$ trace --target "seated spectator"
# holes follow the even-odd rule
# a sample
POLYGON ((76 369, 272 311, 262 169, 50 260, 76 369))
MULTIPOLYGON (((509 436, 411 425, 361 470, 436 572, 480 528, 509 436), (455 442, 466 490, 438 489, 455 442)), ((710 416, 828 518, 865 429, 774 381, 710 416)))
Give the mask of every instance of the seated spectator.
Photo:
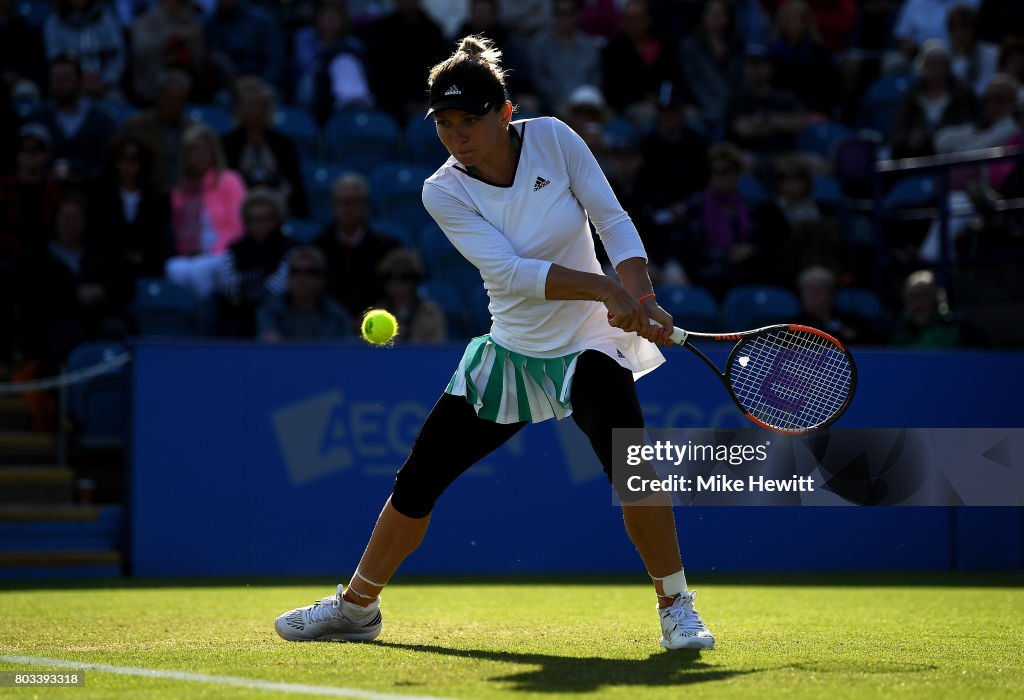
POLYGON ((843 270, 845 261, 845 243, 837 222, 832 217, 832 211, 816 202, 813 196, 813 173, 810 161, 801 155, 791 154, 778 159, 775 163, 775 197, 757 207, 753 215, 755 227, 760 232, 770 232, 775 244, 764 247, 762 261, 766 264, 761 276, 769 281, 784 286, 790 286, 800 270, 813 266, 823 266, 836 271, 843 270))
POLYGON ((49 130, 41 124, 32 122, 20 127, 18 134, 15 172, 10 176, 0 180, 0 255, 10 260, 21 259, 23 255, 45 245, 45 241, 53 226, 56 209, 63 196, 63 188, 59 180, 53 177, 50 170, 52 137, 49 130))
POLYGON ((728 138, 741 148, 759 155, 770 155, 795 150, 796 135, 807 126, 807 116, 798 98, 791 93, 775 89, 773 78, 773 66, 766 48, 760 45, 748 45, 743 64, 743 82, 730 102, 725 118, 728 138))
POLYGON ((720 143, 709 148, 710 179, 708 187, 687 202, 679 253, 675 257, 684 265, 688 278, 695 284, 706 288, 721 299, 732 286, 759 281, 754 273, 759 249, 751 210, 736 187, 743 169, 743 155, 734 144, 720 143))
POLYGON ((50 100, 29 118, 46 126, 53 138, 52 151, 56 168, 60 170, 63 179, 82 181, 91 180, 99 174, 102 168, 106 148, 116 128, 111 118, 94 107, 91 100, 83 95, 82 69, 73 58, 62 56, 51 61, 49 71, 50 100))
POLYGON ((580 26, 585 33, 606 42, 619 35, 622 31, 623 20, 621 7, 622 3, 615 0, 580 0, 581 21, 580 26))
POLYGON ((325 122, 334 111, 350 107, 370 107, 374 104, 364 63, 365 48, 362 42, 351 33, 348 14, 344 2, 337 0, 320 0, 317 5, 314 25, 299 30, 294 37, 293 64, 295 74, 294 91, 294 102, 316 115, 319 121, 325 122))
POLYGON ((152 181, 152 156, 139 139, 129 135, 116 137, 109 150, 106 169, 93 194, 94 230, 97 239, 107 242, 121 257, 121 265, 130 289, 134 289, 134 281, 141 277, 158 277, 163 275, 165 263, 170 253, 170 205, 168 196, 157 189, 152 181))
POLYGON ((801 304, 801 310, 794 322, 799 324, 806 325, 825 331, 844 343, 862 342, 864 339, 856 324, 841 316, 835 309, 835 297, 837 282, 835 273, 826 267, 815 265, 801 269, 797 282, 801 304))
POLYGON ((140 140, 153 157, 153 182, 159 191, 168 193, 179 179, 179 155, 182 138, 186 130, 196 123, 184 113, 192 83, 187 73, 173 68, 163 75, 157 95, 157 100, 154 108, 128 118, 122 128, 122 132, 140 140))
POLYGON ((582 85, 573 90, 566 102, 562 105, 560 113, 562 120, 584 140, 599 162, 604 161, 606 148, 604 128, 612 115, 600 90, 592 85, 582 85))
POLYGON ((564 104, 574 90, 583 85, 600 85, 602 80, 600 52, 594 39, 582 32, 580 26, 579 0, 555 0, 552 6, 553 20, 550 26, 541 30, 533 40, 531 52, 533 83, 545 107, 552 112, 564 104))
POLYGON ((268 297, 284 293, 286 289, 287 271, 286 256, 293 242, 284 236, 282 229, 285 219, 285 208, 278 195, 272 191, 261 188, 248 192, 242 205, 242 217, 245 228, 243 237, 231 245, 222 259, 217 281, 218 310, 217 323, 220 335, 253 337, 256 332, 254 315, 257 307, 268 297))
POLYGON ((350 172, 341 175, 332 185, 331 202, 334 219, 313 242, 325 255, 328 263, 327 292, 344 306, 352 318, 360 318, 363 312, 384 295, 383 285, 376 273, 377 267, 385 255, 400 244, 394 239, 376 234, 369 228, 368 217, 369 187, 366 178, 359 174, 350 172))
POLYGON ((213 292, 221 257, 232 243, 242 236, 241 204, 245 195, 245 185, 240 175, 228 169, 219 138, 205 124, 194 124, 184 133, 180 149, 181 171, 179 182, 171 194, 174 257, 167 261, 166 274, 169 279, 190 290, 200 299, 205 299, 213 292))
POLYGON ((285 67, 285 46, 284 37, 267 10, 247 0, 217 0, 217 7, 206 22, 205 31, 206 44, 213 60, 220 65, 229 84, 242 75, 257 75, 276 89, 282 87, 285 67))
MULTIPOLYGON (((820 36, 822 46, 831 54, 847 48, 857 23, 859 11, 857 0, 807 0, 820 36)), ((790 0, 782 0, 779 5, 779 12, 788 4, 790 0)))
POLYGON ((395 248, 383 257, 377 268, 378 274, 384 281, 384 295, 376 306, 390 311, 398 320, 399 332, 395 339, 397 343, 423 344, 443 342, 446 338, 446 321, 444 312, 437 303, 420 295, 418 287, 423 278, 423 268, 418 255, 413 251, 403 248, 395 248))
POLYGON ((493 41, 502 54, 502 64, 508 72, 506 79, 506 85, 510 94, 515 95, 516 102, 523 102, 527 96, 531 97, 535 91, 532 75, 531 51, 522 51, 520 42, 515 40, 507 26, 502 22, 499 0, 470 0, 468 16, 455 32, 454 36, 460 38, 470 35, 481 35, 493 41))
POLYGON ((977 39, 977 12, 968 5, 958 5, 951 10, 947 18, 947 27, 950 34, 952 59, 951 64, 952 71, 961 83, 980 97, 998 67, 999 49, 996 45, 977 39))
POLYGON ((353 335, 353 321, 346 311, 325 292, 326 258, 320 249, 312 246, 304 246, 292 250, 288 257, 287 293, 269 297, 256 311, 257 337, 264 341, 350 339, 353 335))
POLYGON ((273 94, 268 85, 256 76, 246 76, 237 81, 235 87, 236 104, 235 111, 237 126, 223 138, 223 143, 228 165, 242 175, 248 187, 262 187, 274 190, 287 204, 289 215, 305 219, 309 214, 309 206, 299 164, 298 152, 291 138, 271 127, 275 110, 273 94))
POLYGON ((546 26, 548 19, 549 0, 510 0, 503 3, 501 7, 501 19, 503 23, 510 31, 516 39, 528 43, 542 29, 546 26))
POLYGON ((659 40, 652 31, 648 7, 646 0, 628 0, 622 10, 623 24, 623 33, 609 42, 602 53, 602 89, 609 104, 617 112, 627 117, 639 125, 646 125, 653 119, 658 88, 666 81, 676 79, 678 71, 675 52, 659 40))
POLYGON ((382 17, 372 26, 367 43, 367 65, 372 93, 381 109, 390 113, 402 124, 409 117, 422 118, 426 104, 425 86, 429 68, 445 58, 450 51, 441 29, 421 8, 419 0, 396 0, 394 11, 382 17))
POLYGON ((983 347, 988 345, 987 339, 981 331, 955 317, 950 311, 946 299, 945 290, 938 286, 933 272, 926 270, 919 270, 909 275, 903 284, 903 310, 889 338, 890 344, 910 347, 930 348, 983 347))
POLYGON ((44 26, 44 41, 47 60, 51 61, 59 56, 70 55, 78 57, 83 76, 83 83, 86 94, 95 97, 115 97, 119 95, 119 85, 126 66, 126 51, 121 27, 118 18, 104 0, 57 0, 54 11, 47 17, 44 26))
POLYGON ((797 96, 806 108, 830 117, 834 110, 838 74, 832 54, 822 43, 820 31, 807 0, 789 0, 778 12, 775 23, 775 38, 769 49, 773 67, 774 82, 777 89, 787 91, 797 96))
POLYGON ((157 0, 152 7, 136 20, 131 32, 132 48, 132 83, 135 96, 146 104, 154 103, 160 88, 160 78, 168 69, 177 69, 197 78, 205 60, 205 39, 201 15, 191 0, 157 0))
POLYGON ((925 43, 915 64, 918 79, 903 98, 893 122, 889 138, 893 157, 898 158, 933 155, 935 151, 934 137, 939 128, 963 124, 971 120, 976 112, 976 102, 971 92, 957 81, 950 68, 950 54, 947 46, 939 40, 932 40, 925 43))
POLYGON ((963 124, 943 127, 936 132, 934 141, 936 153, 949 153, 995 147, 1005 144, 1017 130, 1015 115, 1020 85, 1014 77, 1003 73, 998 73, 992 76, 984 90, 981 114, 978 120, 963 124))
POLYGON ((83 341, 122 337, 126 334, 125 315, 126 290, 115 253, 107 246, 88 240, 87 200, 78 195, 68 195, 60 204, 56 213, 53 239, 39 252, 30 268, 25 304, 31 342, 30 357, 39 358, 43 375, 55 374, 72 349, 83 341))
POLYGON ((1019 82, 1024 83, 1024 39, 1017 36, 1007 36, 1000 46, 1000 52, 998 62, 998 71, 1009 74, 1015 77, 1019 82))
POLYGON ((699 30, 680 42, 680 65, 703 122, 712 127, 716 126, 724 116, 734 90, 742 80, 742 47, 737 30, 732 5, 726 0, 705 0, 699 30))
POLYGON ((982 0, 906 0, 902 7, 892 30, 892 37, 897 49, 885 59, 888 72, 897 71, 910 64, 916 54, 928 40, 938 39, 948 46, 950 42, 947 18, 951 10, 958 6, 966 6, 976 10, 980 5, 982 0))

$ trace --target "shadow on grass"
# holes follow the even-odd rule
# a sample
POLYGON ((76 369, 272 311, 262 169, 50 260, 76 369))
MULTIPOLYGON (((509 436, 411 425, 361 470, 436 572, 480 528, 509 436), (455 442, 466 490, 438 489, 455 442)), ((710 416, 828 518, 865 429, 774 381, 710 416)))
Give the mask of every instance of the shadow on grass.
POLYGON ((513 683, 511 690, 538 693, 587 693, 597 691, 607 686, 630 686, 640 688, 678 686, 724 680, 734 677, 759 672, 759 669, 730 670, 708 665, 701 658, 701 653, 694 651, 678 651, 654 653, 646 659, 634 660, 593 657, 574 657, 545 654, 506 652, 493 650, 461 649, 432 645, 418 645, 383 642, 370 642, 381 647, 485 661, 520 664, 535 667, 512 673, 488 678, 491 682, 513 683))

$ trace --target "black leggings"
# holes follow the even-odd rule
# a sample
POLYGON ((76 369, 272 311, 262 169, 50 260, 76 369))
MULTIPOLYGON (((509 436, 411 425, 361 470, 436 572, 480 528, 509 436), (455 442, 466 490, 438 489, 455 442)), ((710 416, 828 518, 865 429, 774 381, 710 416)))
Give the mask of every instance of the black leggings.
MULTIPOLYGON (((444 394, 433 407, 415 441, 409 456, 397 476, 390 504, 406 517, 421 518, 429 514, 443 491, 465 471, 513 437, 527 423, 501 424, 480 418, 464 397, 444 394)), ((631 372, 603 353, 591 350, 583 352, 578 359, 571 389, 572 418, 588 438, 610 481, 612 476, 612 428, 643 428, 643 418, 631 372)))

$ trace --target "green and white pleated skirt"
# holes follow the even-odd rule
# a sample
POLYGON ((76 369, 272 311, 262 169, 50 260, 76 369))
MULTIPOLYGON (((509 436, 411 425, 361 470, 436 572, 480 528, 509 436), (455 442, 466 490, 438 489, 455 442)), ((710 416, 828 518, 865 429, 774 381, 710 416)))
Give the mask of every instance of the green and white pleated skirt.
MULTIPOLYGON (((538 358, 514 352, 495 343, 488 334, 471 340, 456 371, 446 389, 446 393, 465 397, 480 417, 497 423, 540 422, 550 418, 561 419, 571 414, 572 410, 570 398, 572 379, 575 372, 577 360, 583 350, 552 358, 538 358)), ((640 343, 644 356, 638 368, 633 362, 634 376, 638 377, 656 367, 664 359, 654 346, 634 336, 640 343)), ((620 364, 625 364, 625 356, 615 348, 594 347, 619 358, 620 364)))

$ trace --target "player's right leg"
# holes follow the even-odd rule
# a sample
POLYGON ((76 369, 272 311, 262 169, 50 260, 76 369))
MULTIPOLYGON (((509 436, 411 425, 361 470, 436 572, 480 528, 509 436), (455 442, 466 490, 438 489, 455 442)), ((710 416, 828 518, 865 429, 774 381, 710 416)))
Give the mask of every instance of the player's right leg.
POLYGON ((335 593, 310 605, 288 611, 277 618, 275 628, 279 635, 290 641, 365 641, 375 639, 381 630, 380 593, 405 558, 417 548, 424 537, 432 510, 441 493, 461 474, 512 437, 526 423, 500 424, 479 418, 471 405, 462 397, 444 394, 435 405, 420 431, 406 462, 398 473, 392 495, 385 504, 357 568, 346 590, 341 584, 335 593))

